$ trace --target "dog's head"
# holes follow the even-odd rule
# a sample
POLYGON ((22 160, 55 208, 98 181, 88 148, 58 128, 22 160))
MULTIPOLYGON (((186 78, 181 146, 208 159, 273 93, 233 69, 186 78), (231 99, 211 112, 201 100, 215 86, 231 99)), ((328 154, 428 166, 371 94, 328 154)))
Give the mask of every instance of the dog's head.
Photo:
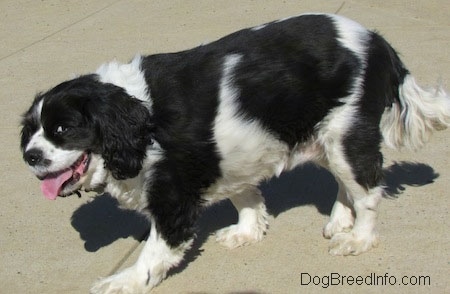
POLYGON ((115 85, 99 81, 98 76, 94 74, 79 77, 62 83, 47 92, 38 94, 29 110, 23 115, 21 137, 21 147, 24 159, 34 173, 42 182, 42 190, 47 198, 54 199, 58 196, 68 195, 78 190, 83 186, 90 188, 101 183, 108 173, 118 180, 136 177, 141 170, 147 147, 151 142, 151 127, 149 110, 140 101, 128 95, 124 89, 115 85))

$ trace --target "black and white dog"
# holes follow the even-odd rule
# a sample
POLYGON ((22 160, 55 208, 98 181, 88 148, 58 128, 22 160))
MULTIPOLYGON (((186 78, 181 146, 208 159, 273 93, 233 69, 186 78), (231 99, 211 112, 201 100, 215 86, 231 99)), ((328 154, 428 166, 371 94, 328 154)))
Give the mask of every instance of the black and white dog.
POLYGON ((381 141, 394 148, 405 147, 417 149, 425 143, 433 130, 450 126, 450 98, 442 89, 424 90, 418 86, 393 49, 381 36, 344 17, 324 14, 306 14, 239 31, 217 41, 178 53, 138 56, 127 64, 113 62, 102 65, 95 73, 81 76, 60 84, 48 91, 37 95, 31 107, 23 116, 21 146, 25 160, 42 183, 42 192, 50 199, 70 194, 82 189, 103 188, 127 207, 138 210, 149 217, 151 231, 145 246, 135 265, 95 283, 91 293, 139 293, 148 291, 164 279, 169 269, 178 265, 193 242, 195 222, 203 207, 225 199, 230 199, 240 214, 238 223, 217 232, 217 241, 232 248, 260 241, 267 230, 267 213, 258 185, 262 181, 278 175, 308 161, 312 161, 330 170, 340 186, 329 222, 323 230, 324 237, 331 239, 330 253, 334 255, 356 255, 368 250, 377 244, 376 221, 377 206, 383 193, 381 141))

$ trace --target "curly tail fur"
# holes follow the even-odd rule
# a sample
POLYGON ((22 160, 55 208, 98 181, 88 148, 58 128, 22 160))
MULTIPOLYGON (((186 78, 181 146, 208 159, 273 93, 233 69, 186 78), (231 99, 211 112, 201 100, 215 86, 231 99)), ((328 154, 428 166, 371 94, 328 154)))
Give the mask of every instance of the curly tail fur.
POLYGON ((417 150, 423 146, 429 139, 434 130, 442 130, 450 126, 450 96, 440 87, 433 89, 424 89, 417 85, 414 79, 411 75, 407 74, 404 78, 403 83, 399 84, 398 100, 388 109, 386 109, 382 117, 380 126, 385 142, 389 147, 397 149, 404 147, 413 150, 417 150))

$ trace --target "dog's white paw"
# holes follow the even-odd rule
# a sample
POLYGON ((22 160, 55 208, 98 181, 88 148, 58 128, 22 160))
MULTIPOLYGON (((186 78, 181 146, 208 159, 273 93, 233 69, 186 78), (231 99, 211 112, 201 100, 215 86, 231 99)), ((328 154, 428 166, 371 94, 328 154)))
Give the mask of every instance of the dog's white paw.
POLYGON ((233 249, 238 247, 245 246, 261 241, 263 239, 269 224, 266 213, 262 213, 257 216, 255 223, 254 221, 252 225, 247 224, 241 220, 239 223, 230 226, 217 231, 216 234, 216 241, 228 248, 233 249))
POLYGON ((216 232, 216 241, 228 248, 233 249, 242 246, 250 245, 250 244, 258 242, 262 240, 264 233, 257 230, 251 230, 247 232, 241 228, 236 224, 222 229, 216 232))
POLYGON ((239 219, 238 223, 221 229, 216 232, 216 241, 228 248, 231 249, 252 244, 262 240, 268 227, 268 215, 265 207, 263 203, 259 204, 256 209, 246 207, 238 209, 239 211, 239 219))
POLYGON ((157 285, 160 281, 151 280, 150 273, 145 274, 145 273, 134 270, 134 266, 123 271, 108 277, 100 279, 96 281, 90 290, 90 294, 140 294, 149 293, 152 288, 157 285))
POLYGON ((378 245, 378 238, 376 233, 366 234, 359 236, 352 232, 346 233, 337 233, 332 237, 330 242, 329 253, 332 255, 358 255, 378 245))
POLYGON ((323 230, 323 236, 328 239, 330 239, 335 235, 339 233, 348 232, 352 229, 353 225, 353 218, 348 217, 350 218, 344 218, 337 220, 333 221, 329 221, 324 227, 323 230))

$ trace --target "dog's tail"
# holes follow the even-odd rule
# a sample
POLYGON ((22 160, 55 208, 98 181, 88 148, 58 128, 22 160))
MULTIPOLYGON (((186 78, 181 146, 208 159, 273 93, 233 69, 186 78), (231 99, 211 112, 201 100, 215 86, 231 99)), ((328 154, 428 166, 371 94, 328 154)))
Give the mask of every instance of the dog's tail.
POLYGON ((382 116, 380 126, 384 141, 389 147, 396 149, 403 147, 413 150, 417 150, 423 146, 429 139, 434 130, 442 130, 450 126, 450 97, 440 86, 436 88, 424 89, 417 85, 414 79, 403 66, 403 65, 395 52, 390 52, 395 55, 393 65, 397 72, 400 81, 396 95, 386 106, 385 111, 382 116))

